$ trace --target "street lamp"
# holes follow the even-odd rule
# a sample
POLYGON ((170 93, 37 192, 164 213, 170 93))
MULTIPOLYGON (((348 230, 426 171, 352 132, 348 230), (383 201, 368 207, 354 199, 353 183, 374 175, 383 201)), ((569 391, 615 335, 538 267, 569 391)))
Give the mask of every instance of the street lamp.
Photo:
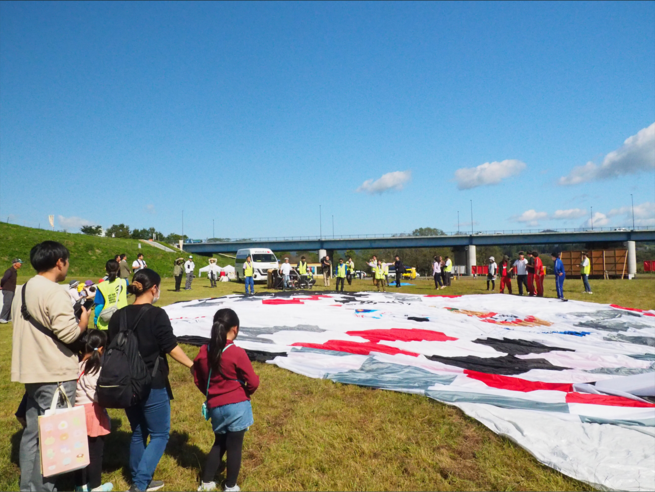
POLYGON ((473 236, 473 212, 472 203, 472 199, 470 200, 471 214, 471 230, 473 236))
POLYGON ((591 229, 593 232, 593 208, 591 205, 590 210, 590 219, 591 229))
POLYGON ((320 225, 320 239, 322 239, 322 205, 319 205, 319 209, 320 225))
POLYGON ((457 211, 458 223, 457 232, 458 236, 460 232, 460 224, 459 211, 457 211))
POLYGON ((633 194, 630 194, 631 198, 632 216, 633 228, 631 229, 635 230, 635 226, 634 209, 634 205, 633 194))

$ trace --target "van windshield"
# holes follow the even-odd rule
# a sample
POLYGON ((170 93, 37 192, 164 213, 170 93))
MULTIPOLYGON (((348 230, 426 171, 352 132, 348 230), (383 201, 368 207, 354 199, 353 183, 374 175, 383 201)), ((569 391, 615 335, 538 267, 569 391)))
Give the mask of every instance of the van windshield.
POLYGON ((253 253, 252 258, 254 262, 273 263, 274 263, 278 262, 274 254, 254 254, 253 253))

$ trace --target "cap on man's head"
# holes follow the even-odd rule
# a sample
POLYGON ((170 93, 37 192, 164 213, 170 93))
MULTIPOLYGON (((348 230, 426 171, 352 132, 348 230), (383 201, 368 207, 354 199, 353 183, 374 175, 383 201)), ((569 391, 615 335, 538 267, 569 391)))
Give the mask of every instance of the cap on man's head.
POLYGON ((193 256, 191 255, 189 255, 189 258, 193 258, 193 256))
POLYGON ((14 264, 18 263, 22 264, 24 262, 19 258, 14 258, 12 262, 12 264, 14 264))
POLYGON ((76 287, 79 283, 79 281, 75 280, 71 280, 69 283, 69 288, 71 288, 76 287))

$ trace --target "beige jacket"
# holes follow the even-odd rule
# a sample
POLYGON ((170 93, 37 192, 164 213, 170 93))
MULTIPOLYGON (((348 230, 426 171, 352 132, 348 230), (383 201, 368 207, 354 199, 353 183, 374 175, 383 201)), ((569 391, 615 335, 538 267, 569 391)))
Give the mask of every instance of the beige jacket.
MULTIPOLYGON (((34 327, 32 323, 23 319, 21 312, 22 300, 22 287, 16 289, 16 294, 12 305, 13 335, 11 381, 23 383, 44 383, 76 380, 78 376, 78 357, 66 347, 34 327)), ((52 332, 64 343, 71 343, 79 338, 81 331, 75 318, 70 298, 66 290, 56 283, 38 275, 29 280, 27 285, 26 300, 27 308, 33 319, 52 332)))

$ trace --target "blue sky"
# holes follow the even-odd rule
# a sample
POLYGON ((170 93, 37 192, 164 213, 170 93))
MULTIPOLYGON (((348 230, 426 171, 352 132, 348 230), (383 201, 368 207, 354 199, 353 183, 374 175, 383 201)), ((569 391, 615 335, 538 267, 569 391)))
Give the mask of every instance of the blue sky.
POLYGON ((250 237, 319 234, 319 204, 322 208, 324 234, 332 234, 332 214, 337 235, 409 232, 427 226, 455 232, 459 210, 462 229, 469 229, 471 199, 476 230, 581 227, 593 206, 596 226, 616 227, 631 224, 630 193, 634 196, 637 224, 655 226, 655 2, 360 3, 60 2, 1 2, 0 13, 0 220, 45 228, 49 213, 57 216, 57 229, 77 230, 80 224, 126 224, 179 233, 184 209, 184 233, 195 238, 211 237, 213 218, 217 237, 250 237))

